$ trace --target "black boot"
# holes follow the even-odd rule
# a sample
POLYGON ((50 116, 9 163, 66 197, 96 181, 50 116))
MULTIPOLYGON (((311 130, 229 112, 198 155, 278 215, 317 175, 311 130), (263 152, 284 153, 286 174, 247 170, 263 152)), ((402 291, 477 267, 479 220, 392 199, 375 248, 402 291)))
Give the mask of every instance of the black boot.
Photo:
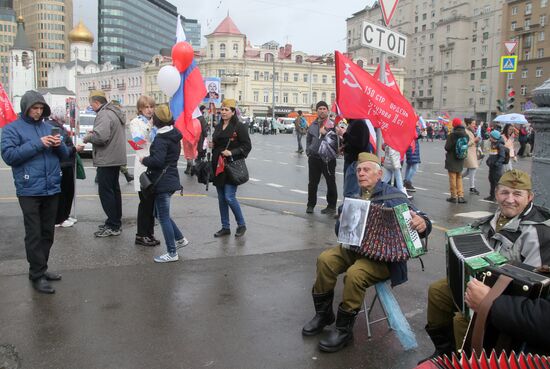
POLYGON ((317 334, 321 332, 325 326, 329 325, 333 323, 335 319, 332 306, 333 302, 334 292, 332 291, 322 294, 317 294, 312 292, 312 296, 313 298, 316 315, 303 327, 302 334, 306 336, 312 336, 317 334))
POLYGON ((357 311, 348 312, 343 309, 340 304, 338 310, 335 327, 326 338, 322 339, 319 343, 320 350, 326 352, 336 352, 340 350, 353 340, 353 327, 357 315, 357 311))
POLYGON ((192 162, 189 160, 187 160, 187 164, 186 168, 184 172, 185 174, 190 175, 191 173, 192 162))
POLYGON ((434 353, 430 356, 418 362, 420 364, 425 361, 444 355, 450 356, 455 350, 455 342, 453 330, 452 326, 443 327, 434 329, 430 328, 426 325, 425 329, 428 334, 434 345, 435 349, 434 353))

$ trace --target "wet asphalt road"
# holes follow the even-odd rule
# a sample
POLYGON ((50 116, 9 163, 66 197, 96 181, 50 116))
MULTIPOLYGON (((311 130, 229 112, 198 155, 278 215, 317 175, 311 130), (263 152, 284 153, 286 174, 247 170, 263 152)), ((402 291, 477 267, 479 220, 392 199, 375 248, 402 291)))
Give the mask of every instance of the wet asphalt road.
MULTIPOLYGON (((314 215, 305 215, 307 191, 307 157, 295 153, 295 137, 291 135, 262 136, 252 135, 253 149, 247 162, 252 179, 238 191, 249 230, 244 238, 213 239, 212 234, 220 227, 215 189, 206 190, 192 178, 181 173, 186 194, 173 197, 172 215, 192 243, 180 252, 181 261, 167 265, 154 264, 151 257, 164 251, 164 245, 153 249, 133 246, 138 199, 131 185, 120 177, 123 194, 123 235, 107 239, 94 239, 92 233, 104 219, 93 182, 94 168, 87 168, 88 180, 78 182, 77 209, 78 223, 72 228, 58 229, 49 268, 63 273, 63 281, 56 283, 57 292, 54 296, 37 295, 27 281, 21 213, 14 192, 10 170, 0 161, 0 229, 4 238, 0 248, 0 344, 13 344, 18 351, 23 368, 413 368, 418 360, 432 351, 424 331, 427 285, 445 274, 443 241, 445 229, 463 225, 482 212, 494 211, 495 205, 467 195, 469 204, 447 204, 448 181, 443 166, 443 142, 421 143, 422 166, 413 183, 418 189, 413 202, 428 213, 436 224, 429 241, 430 252, 424 259, 426 270, 422 271, 417 261, 409 261, 409 282, 393 290, 417 337, 419 348, 405 353, 392 331, 383 322, 375 326, 372 340, 367 339, 363 315, 355 322, 355 343, 338 353, 325 355, 317 350, 318 337, 305 338, 300 335, 301 326, 313 315, 310 291, 315 271, 315 259, 322 250, 335 244, 333 220, 318 212, 327 203, 320 198, 314 215)), ((488 192, 487 171, 483 164, 477 176, 482 199, 488 192)), ((343 166, 341 160, 337 167, 337 182, 341 191, 343 166)), ((530 170, 529 159, 517 163, 519 168, 530 170)), ((336 292, 336 301, 342 295, 340 282, 336 292)), ((322 198, 325 193, 323 183, 318 194, 322 198)), ((84 166, 92 167, 88 158, 84 166)))

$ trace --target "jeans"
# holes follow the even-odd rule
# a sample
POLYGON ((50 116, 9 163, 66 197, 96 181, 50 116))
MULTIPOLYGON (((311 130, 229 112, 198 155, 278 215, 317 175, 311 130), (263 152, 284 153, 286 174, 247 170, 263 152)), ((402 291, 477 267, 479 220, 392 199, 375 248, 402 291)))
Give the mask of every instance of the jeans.
POLYGON ((360 194, 360 189, 357 178, 356 169, 357 162, 355 161, 350 163, 344 162, 344 197, 352 197, 360 194))
POLYGON ((501 176, 502 176, 503 172, 503 167, 501 166, 490 166, 489 169, 489 173, 488 177, 490 184, 490 197, 494 199, 495 197, 495 191, 501 176))
POLYGON ((463 197, 464 197, 462 174, 461 172, 454 172, 448 171, 450 187, 450 193, 452 198, 463 197))
POLYGON ((218 197, 219 208, 222 226, 225 230, 230 228, 229 211, 230 207, 234 215, 238 226, 245 226, 245 220, 242 213, 240 205, 236 197, 237 186, 230 184, 226 184, 222 186, 216 186, 218 197))
POLYGON ((397 189, 405 194, 407 194, 406 189, 404 188, 402 176, 401 169, 392 169, 384 168, 384 174, 382 179, 382 183, 383 182, 390 184, 391 184, 392 177, 396 176, 395 177, 395 181, 397 186, 397 189))
POLYGON ((140 201, 138 206, 137 221, 137 231, 136 235, 144 237, 152 237, 154 234, 154 211, 155 199, 152 195, 147 197, 143 195, 141 191, 138 192, 140 201))
POLYGON ((104 211, 107 216, 107 219, 105 223, 106 226, 114 230, 118 230, 121 228, 122 206, 121 193, 119 183, 119 176, 120 166, 115 166, 111 167, 98 167, 97 172, 98 192, 101 204, 104 211))
POLYGON ((20 206, 22 210, 25 230, 25 246, 26 254, 29 265, 29 277, 32 281, 41 278, 48 269, 48 261, 51 247, 54 241, 55 221, 59 198, 58 194, 50 196, 18 196, 20 206))
POLYGON ((170 216, 170 200, 173 193, 159 193, 156 194, 154 203, 155 207, 156 216, 161 226, 167 249, 167 253, 174 255, 176 252, 175 240, 181 240, 184 236, 170 216))
POLYGON ((308 200, 307 207, 315 207, 317 200, 317 192, 320 179, 322 174, 325 178, 327 187, 327 193, 326 198, 329 208, 336 209, 337 199, 337 189, 335 177, 336 159, 332 160, 327 163, 325 163, 322 159, 313 157, 308 157, 308 174, 309 178, 308 189, 308 200))
POLYGON ((412 183, 412 179, 416 173, 418 169, 419 165, 419 163, 416 163, 412 164, 407 164, 405 172, 405 176, 404 180, 408 182, 412 183))
POLYGON ((464 172, 462 176, 465 177, 469 176, 470 189, 476 188, 475 187, 475 178, 477 170, 477 168, 467 168, 465 172, 464 172))
POLYGON ((298 146, 298 151, 303 152, 303 148, 302 143, 303 134, 298 132, 296 134, 298 146))

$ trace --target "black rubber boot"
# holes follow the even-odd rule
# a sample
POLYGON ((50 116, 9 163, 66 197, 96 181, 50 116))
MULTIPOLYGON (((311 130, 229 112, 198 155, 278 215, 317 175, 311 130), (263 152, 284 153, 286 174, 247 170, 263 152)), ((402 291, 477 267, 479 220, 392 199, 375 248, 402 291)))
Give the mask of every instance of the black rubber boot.
POLYGON ((317 294, 312 291, 312 295, 315 309, 316 313, 314 317, 304 326, 302 330, 302 334, 306 336, 311 336, 316 335, 322 331, 325 326, 332 324, 335 320, 335 318, 332 306, 333 302, 334 292, 332 291, 322 294, 317 294))
POLYGON ((357 311, 349 312, 344 310, 340 304, 338 310, 335 327, 326 338, 322 339, 319 343, 320 350, 326 352, 337 352, 343 348, 353 340, 353 328, 357 314, 357 311))
POLYGON ((189 175, 191 174, 192 162, 193 161, 187 160, 187 164, 186 168, 184 172, 185 174, 189 175))
POLYGON ((455 342, 453 330, 452 326, 443 327, 434 329, 430 328, 426 325, 425 329, 428 334, 434 345, 435 349, 434 353, 430 356, 418 362, 420 364, 425 361, 444 355, 450 356, 455 350, 455 342))

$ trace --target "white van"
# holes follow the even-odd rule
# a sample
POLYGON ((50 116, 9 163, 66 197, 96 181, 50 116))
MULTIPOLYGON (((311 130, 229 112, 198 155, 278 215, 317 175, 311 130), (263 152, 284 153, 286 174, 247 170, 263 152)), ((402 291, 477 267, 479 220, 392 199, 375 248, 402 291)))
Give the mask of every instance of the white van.
MULTIPOLYGON (((95 122, 96 113, 92 110, 87 110, 85 111, 80 111, 79 115, 77 120, 79 129, 78 128, 77 144, 79 145, 83 144, 82 139, 86 136, 89 131, 93 130, 94 120, 95 122)), ((86 143, 82 154, 92 155, 92 143, 86 143)))

